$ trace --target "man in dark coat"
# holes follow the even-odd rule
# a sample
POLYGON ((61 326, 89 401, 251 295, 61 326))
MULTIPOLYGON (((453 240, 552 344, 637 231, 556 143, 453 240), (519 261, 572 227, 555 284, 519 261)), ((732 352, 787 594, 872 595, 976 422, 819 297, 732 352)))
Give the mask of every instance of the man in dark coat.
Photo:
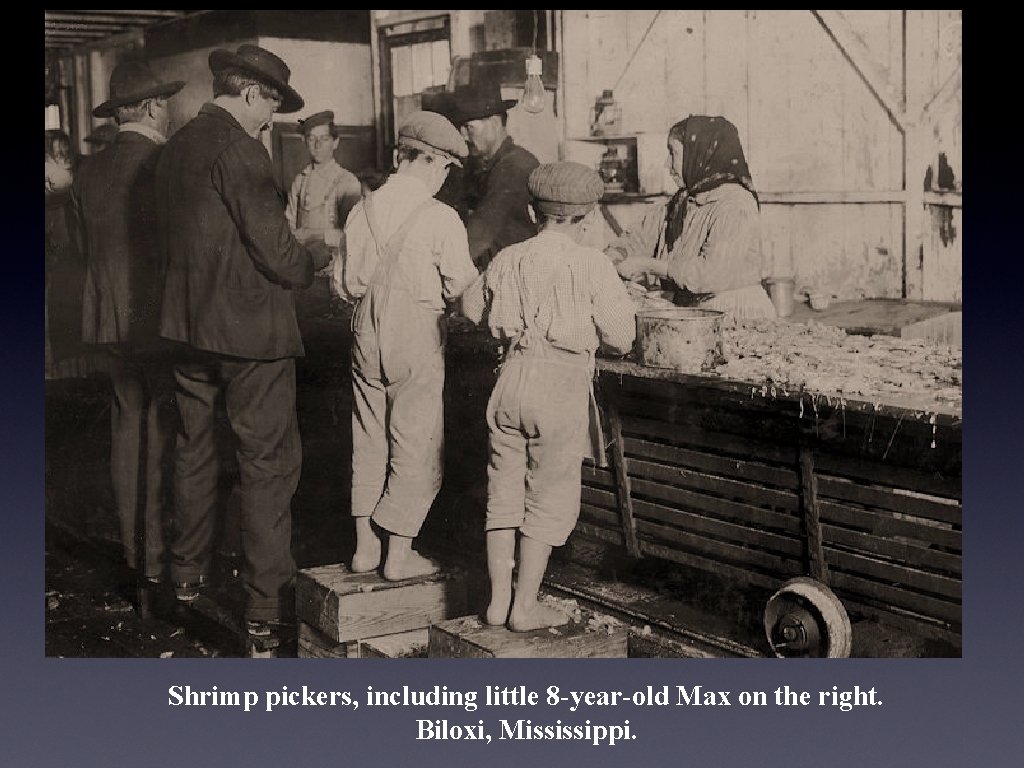
POLYGON ((540 164, 535 156, 527 150, 515 144, 507 132, 507 110, 517 103, 513 100, 502 100, 498 84, 490 83, 457 89, 454 93, 456 120, 470 149, 470 160, 466 172, 467 200, 470 212, 466 221, 471 257, 478 268, 484 269, 498 252, 509 245, 521 242, 537 234, 537 227, 530 214, 530 196, 527 184, 529 175, 540 164))
POLYGON ((158 339, 160 254, 156 238, 155 167, 164 141, 168 120, 167 100, 184 86, 182 81, 160 82, 145 62, 133 59, 119 64, 110 75, 109 99, 93 110, 96 117, 114 117, 118 126, 109 147, 84 162, 71 189, 85 245, 86 268, 82 309, 82 341, 107 347, 113 394, 111 404, 111 474, 125 558, 139 589, 136 596, 140 613, 148 610, 148 599, 163 577, 163 492, 166 488, 164 468, 173 435, 173 387, 166 355, 168 344, 158 339))
POLYGON ((259 46, 243 45, 235 52, 217 48, 210 55, 214 99, 168 141, 157 168, 158 209, 166 248, 166 274, 160 330, 164 337, 189 345, 196 359, 175 366, 176 397, 182 424, 177 446, 175 477, 177 537, 171 548, 171 571, 178 600, 191 602, 208 575, 215 528, 218 473, 213 433, 215 403, 222 396, 237 444, 244 558, 241 575, 247 594, 246 616, 251 635, 267 635, 288 618, 287 601, 296 568, 291 553, 291 502, 300 475, 301 449, 295 406, 295 358, 304 354, 295 313, 293 289, 310 286, 315 272, 328 264, 331 254, 322 240, 300 245, 291 232, 268 152, 258 138, 276 113, 301 110, 304 101, 288 83, 291 71, 281 59, 259 46))

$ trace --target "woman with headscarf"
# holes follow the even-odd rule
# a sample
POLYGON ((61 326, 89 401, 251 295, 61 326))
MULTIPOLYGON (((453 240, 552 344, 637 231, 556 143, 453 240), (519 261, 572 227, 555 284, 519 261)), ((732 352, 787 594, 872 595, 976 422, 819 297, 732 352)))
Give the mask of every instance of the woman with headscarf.
POLYGON ((675 289, 675 304, 719 310, 744 318, 775 317, 774 307, 762 285, 762 265, 758 201, 735 126, 723 117, 692 115, 672 127, 669 134, 667 167, 680 188, 665 206, 658 206, 643 218, 638 227, 624 233, 605 249, 622 277, 634 280, 649 274, 662 279, 663 287, 675 289))

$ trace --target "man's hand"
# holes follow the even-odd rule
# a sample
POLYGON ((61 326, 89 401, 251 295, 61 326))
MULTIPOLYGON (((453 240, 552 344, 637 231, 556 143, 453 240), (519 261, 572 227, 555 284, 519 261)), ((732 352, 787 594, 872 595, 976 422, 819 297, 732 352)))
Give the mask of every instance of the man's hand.
POLYGON ((305 246, 312 256, 314 267, 314 271, 318 272, 330 264, 332 257, 332 249, 321 239, 314 239, 306 242, 305 246))

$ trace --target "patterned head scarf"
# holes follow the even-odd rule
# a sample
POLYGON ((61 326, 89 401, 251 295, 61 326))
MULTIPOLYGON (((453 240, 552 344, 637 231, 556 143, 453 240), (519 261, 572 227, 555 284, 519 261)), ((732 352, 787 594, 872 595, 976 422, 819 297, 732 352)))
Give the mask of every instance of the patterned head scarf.
POLYGON ((684 186, 679 189, 670 202, 667 209, 665 238, 667 247, 671 249, 682 232, 689 197, 715 188, 725 183, 738 183, 747 189, 757 198, 736 127, 724 117, 715 116, 692 115, 672 126, 668 138, 678 140, 684 147, 682 175, 684 186))

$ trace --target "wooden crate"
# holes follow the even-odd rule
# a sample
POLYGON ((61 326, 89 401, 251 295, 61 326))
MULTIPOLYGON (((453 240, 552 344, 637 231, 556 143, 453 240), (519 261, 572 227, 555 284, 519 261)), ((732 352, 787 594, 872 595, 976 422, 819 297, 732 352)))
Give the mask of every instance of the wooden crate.
POLYGON ((360 657, 365 658, 426 658, 429 640, 427 627, 406 632, 366 639, 360 642, 360 657))
POLYGON ((303 621, 298 621, 298 643, 297 654, 299 658, 358 658, 360 654, 359 641, 338 642, 303 621))
POLYGON ((595 628, 588 623, 588 618, 558 627, 527 632, 513 632, 502 626, 485 625, 478 617, 471 616, 440 623, 429 627, 429 657, 437 658, 625 658, 627 654, 627 635, 625 626, 600 625, 595 628))
POLYGON ((392 582, 386 581, 376 573, 353 573, 340 564, 300 570, 296 580, 296 617, 338 643, 424 628, 432 623, 464 614, 466 610, 466 584, 464 572, 456 571, 392 582))

